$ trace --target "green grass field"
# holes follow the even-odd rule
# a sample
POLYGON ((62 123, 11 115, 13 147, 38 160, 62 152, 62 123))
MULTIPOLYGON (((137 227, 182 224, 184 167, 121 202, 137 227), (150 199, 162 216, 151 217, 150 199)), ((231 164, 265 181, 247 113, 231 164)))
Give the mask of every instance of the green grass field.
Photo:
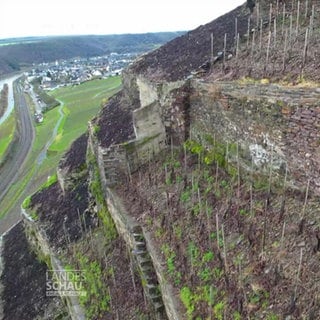
MULTIPOLYGON (((11 187, 7 195, 3 201, 0 217, 4 215, 20 202, 27 196, 34 192, 46 181, 48 177, 54 173, 61 157, 66 152, 73 141, 87 130, 88 121, 94 117, 101 109, 102 101, 105 103, 107 99, 121 89, 121 78, 118 76, 100 80, 95 80, 72 87, 63 87, 51 92, 53 96, 62 102, 62 106, 57 107, 49 111, 44 114, 44 122, 36 125, 36 135, 31 154, 29 156, 26 164, 23 169, 23 174, 24 178, 11 187), (47 152, 46 157, 39 166, 37 160, 41 151, 45 149, 47 144, 53 138, 53 141, 47 152), (60 118, 60 124, 57 129, 57 134, 53 137, 53 132, 60 118), (61 107, 63 114, 62 119, 59 111, 61 107)), ((31 102, 32 101, 28 100, 31 110, 33 106, 31 102)), ((3 130, 2 125, 0 130, 3 130)))
POLYGON ((89 81, 77 86, 60 88, 50 93, 65 105, 63 109, 65 117, 62 121, 58 129, 57 137, 50 147, 50 151, 65 151, 75 139, 81 135, 87 129, 88 121, 95 116, 101 107, 101 103, 118 91, 120 87, 121 81, 120 77, 111 77, 106 79, 89 81))
MULTIPOLYGON (((115 94, 121 87, 121 78, 118 76, 105 79, 89 81, 76 86, 64 87, 55 90, 49 93, 61 102, 63 116, 57 129, 56 135, 47 152, 47 157, 43 162, 37 171, 36 176, 45 177, 52 174, 52 170, 56 168, 61 157, 68 149, 73 141, 87 130, 88 122, 101 110, 102 101, 106 102, 108 98, 115 94)), ((43 123, 37 126, 37 137, 35 143, 34 150, 38 145, 43 146, 43 141, 49 141, 48 130, 51 136, 54 127, 60 117, 59 110, 60 106, 44 114, 45 118, 43 123), (50 130, 47 129, 49 125, 50 130)))
POLYGON ((14 112, 12 112, 8 119, 0 126, 0 164, 1 162, 3 157, 8 147, 14 136, 15 126, 15 116, 14 112))

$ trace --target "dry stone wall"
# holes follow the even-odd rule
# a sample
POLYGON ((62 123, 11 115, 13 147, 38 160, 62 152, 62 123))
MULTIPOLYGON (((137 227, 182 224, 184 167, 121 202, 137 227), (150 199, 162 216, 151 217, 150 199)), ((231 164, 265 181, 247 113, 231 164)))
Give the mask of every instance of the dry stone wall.
POLYGON ((243 159, 249 166, 251 161, 262 169, 272 165, 274 170, 283 171, 287 168, 293 183, 299 187, 305 187, 309 180, 314 191, 318 194, 320 193, 320 98, 320 90, 316 88, 288 88, 272 85, 225 83, 206 83, 199 81, 193 81, 190 101, 191 109, 191 136, 196 139, 204 140, 204 135, 211 135, 225 143, 239 143, 243 151, 243 159))
MULTIPOLYGON (((157 266, 162 265, 156 258, 155 254, 150 255, 150 241, 146 241, 143 230, 124 208, 120 200, 110 187, 117 183, 124 182, 130 173, 137 169, 141 164, 145 163, 149 160, 164 147, 164 134, 154 132, 155 136, 146 137, 120 144, 112 145, 108 148, 102 148, 94 137, 92 128, 89 125, 89 146, 90 150, 95 156, 97 160, 102 184, 108 209, 116 226, 118 232, 125 241, 131 253, 131 257, 139 271, 145 294, 151 306, 153 306, 155 319, 162 320, 167 319, 167 311, 169 314, 176 314, 175 308, 166 282, 158 269, 154 267, 155 260, 157 266), (159 283, 158 278, 162 281, 159 283), (165 299, 165 305, 163 299, 165 299)), ((179 319, 172 317, 169 319, 179 319)))
MULTIPOLYGON (((124 207, 121 200, 111 189, 106 188, 105 193, 107 205, 118 232, 125 241, 131 253, 131 257, 137 267, 138 267, 145 294, 149 302, 154 309, 155 319, 160 320, 167 320, 167 315, 176 314, 176 307, 172 299, 172 293, 169 291, 167 282, 163 280, 163 276, 160 277, 161 281, 159 283, 159 271, 157 267, 160 263, 152 250, 153 246, 150 245, 151 240, 146 241, 144 232, 140 225, 133 219, 124 207)), ((180 319, 170 317, 168 319, 180 319)))
POLYGON ((208 135, 221 144, 236 144, 241 150, 241 164, 248 169, 253 165, 259 170, 268 172, 271 166, 276 173, 283 173, 287 170, 292 183, 298 187, 305 187, 309 180, 313 189, 320 195, 320 175, 319 171, 320 159, 320 89, 290 88, 273 85, 267 85, 242 83, 209 83, 199 80, 188 80, 184 82, 164 84, 148 84, 145 79, 136 80, 132 78, 130 84, 134 83, 134 96, 140 98, 139 107, 133 110, 135 131, 137 139, 119 144, 112 145, 108 148, 102 148, 94 137, 92 127, 90 130, 89 145, 96 157, 99 167, 107 204, 118 231, 131 250, 144 280, 153 280, 145 287, 147 295, 157 311, 161 310, 163 302, 168 319, 180 319, 179 304, 172 292, 172 288, 165 278, 165 273, 152 243, 152 237, 144 232, 134 219, 130 217, 130 212, 124 209, 120 200, 110 187, 117 183, 123 183, 130 173, 138 169, 140 165, 146 163, 163 148, 170 143, 181 144, 188 138, 199 140, 205 144, 208 135), (161 295, 156 289, 159 283, 161 295))
MULTIPOLYGON (((21 208, 24 225, 26 232, 28 242, 34 251, 41 257, 45 257, 48 268, 57 272, 65 272, 61 262, 53 251, 43 231, 37 224, 28 214, 24 209, 21 208)), ((61 296, 65 303, 69 314, 72 320, 86 320, 84 309, 80 306, 79 300, 77 296, 61 296)))

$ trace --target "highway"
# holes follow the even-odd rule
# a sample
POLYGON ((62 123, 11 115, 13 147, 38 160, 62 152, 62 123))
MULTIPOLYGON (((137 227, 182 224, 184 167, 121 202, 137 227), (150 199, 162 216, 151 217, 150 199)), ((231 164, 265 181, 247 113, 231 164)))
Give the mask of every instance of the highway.
MULTIPOLYGON (((11 185, 20 179, 20 176, 24 165, 32 146, 35 134, 32 119, 29 110, 27 102, 24 95, 23 90, 19 84, 17 86, 17 95, 15 95, 15 105, 17 117, 17 130, 18 136, 9 158, 0 169, 0 213, 1 211, 1 203, 8 191, 11 185)), ((7 230, 20 219, 20 213, 16 212, 5 217, 0 221, 0 235, 7 230)))

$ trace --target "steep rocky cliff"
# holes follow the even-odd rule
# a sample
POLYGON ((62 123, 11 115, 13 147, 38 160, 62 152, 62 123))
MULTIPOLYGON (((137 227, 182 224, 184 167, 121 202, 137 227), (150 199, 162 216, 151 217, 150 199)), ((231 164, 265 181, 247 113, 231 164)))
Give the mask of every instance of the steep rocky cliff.
POLYGON ((319 195, 320 191, 319 157, 320 137, 318 129, 320 123, 319 100, 318 77, 312 70, 318 62, 316 51, 306 50, 306 45, 316 45, 319 28, 316 16, 320 8, 315 1, 309 1, 303 12, 296 1, 271 1, 261 1, 249 10, 245 4, 226 15, 185 35, 142 57, 127 69, 123 76, 123 90, 111 99, 88 125, 88 134, 77 139, 60 163, 56 176, 24 203, 24 225, 29 244, 50 270, 82 271, 85 297, 63 298, 72 319, 316 319, 320 317, 319 278, 318 262, 320 249, 319 195), (290 53, 279 58, 280 34, 287 43, 290 53), (290 42, 286 37, 293 29, 294 22, 297 26, 290 42), (251 30, 260 21, 263 28, 251 30), (308 43, 303 34, 313 34, 308 43), (283 23, 283 33, 276 27, 283 23))

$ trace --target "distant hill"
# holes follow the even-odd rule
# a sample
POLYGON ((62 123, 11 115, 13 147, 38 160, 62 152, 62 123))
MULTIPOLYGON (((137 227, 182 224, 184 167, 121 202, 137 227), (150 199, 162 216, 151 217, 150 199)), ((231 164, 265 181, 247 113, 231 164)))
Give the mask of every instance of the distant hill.
POLYGON ((17 38, 0 40, 0 76, 17 71, 24 67, 31 65, 34 63, 50 62, 59 59, 67 59, 75 57, 90 57, 97 56, 114 52, 122 53, 131 52, 145 52, 153 49, 181 35, 185 32, 161 32, 159 33, 131 34, 113 35, 100 35, 45 37, 37 37, 17 38))

